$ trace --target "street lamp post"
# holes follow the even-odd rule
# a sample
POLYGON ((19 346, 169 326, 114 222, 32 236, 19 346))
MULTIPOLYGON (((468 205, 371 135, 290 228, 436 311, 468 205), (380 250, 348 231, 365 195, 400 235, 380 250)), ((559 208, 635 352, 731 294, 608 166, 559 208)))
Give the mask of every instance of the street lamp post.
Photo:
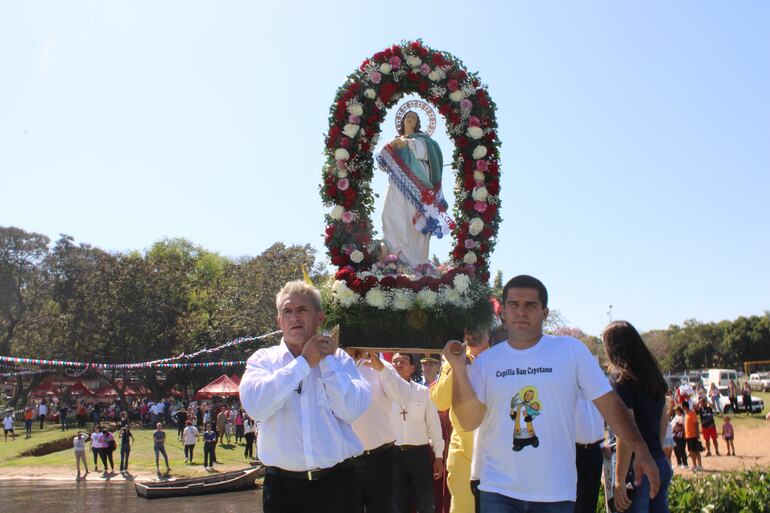
POLYGON ((607 313, 609 319, 609 323, 612 323, 612 311, 613 305, 610 304, 609 307, 609 309, 607 313))

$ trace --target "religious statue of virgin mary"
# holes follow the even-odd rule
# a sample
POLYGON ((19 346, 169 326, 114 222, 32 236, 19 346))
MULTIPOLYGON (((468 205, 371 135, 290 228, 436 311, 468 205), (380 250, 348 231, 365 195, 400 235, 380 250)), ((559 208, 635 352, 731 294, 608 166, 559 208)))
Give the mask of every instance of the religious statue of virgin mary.
POLYGON ((399 136, 395 138, 381 150, 376 159, 379 167, 389 175, 389 183, 384 202, 382 224, 387 253, 396 255, 402 262, 414 268, 429 261, 429 241, 432 234, 440 238, 449 233, 455 225, 446 213, 447 207, 441 188, 443 158, 439 145, 420 130, 420 119, 416 112, 410 110, 404 116, 399 131, 399 136))

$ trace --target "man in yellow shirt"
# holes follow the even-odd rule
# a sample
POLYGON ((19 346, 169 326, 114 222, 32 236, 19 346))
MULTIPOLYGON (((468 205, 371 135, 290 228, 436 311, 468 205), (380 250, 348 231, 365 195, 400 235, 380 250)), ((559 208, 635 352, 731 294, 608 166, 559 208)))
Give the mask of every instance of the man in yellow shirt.
MULTIPOLYGON (((464 431, 451 408, 452 392, 452 381, 451 367, 444 361, 437 381, 430 389, 431 398, 439 411, 450 410, 450 418, 453 428, 449 446, 449 451, 447 461, 447 484, 452 497, 449 513, 466 513, 475 511, 474 500, 470 485, 470 471, 473 448, 473 431, 464 431)), ((472 361, 477 355, 489 348, 490 329, 486 326, 465 334, 465 340, 468 344, 467 355, 468 360, 472 361)))

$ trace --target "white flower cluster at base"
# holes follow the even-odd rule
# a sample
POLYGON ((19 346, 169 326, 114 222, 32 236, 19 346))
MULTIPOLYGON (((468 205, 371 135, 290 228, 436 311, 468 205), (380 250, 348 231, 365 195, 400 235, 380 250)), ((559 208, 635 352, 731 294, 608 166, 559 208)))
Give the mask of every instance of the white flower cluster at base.
POLYGON ((438 288, 438 292, 428 289, 422 289, 416 292, 410 289, 397 289, 387 290, 377 286, 372 288, 363 296, 350 289, 345 281, 335 280, 331 287, 335 301, 344 307, 348 308, 357 304, 367 305, 375 308, 402 311, 409 310, 416 306, 423 308, 430 308, 448 305, 467 308, 471 306, 478 298, 473 297, 470 286, 470 278, 464 274, 459 274, 454 277, 452 286, 442 285, 438 288))

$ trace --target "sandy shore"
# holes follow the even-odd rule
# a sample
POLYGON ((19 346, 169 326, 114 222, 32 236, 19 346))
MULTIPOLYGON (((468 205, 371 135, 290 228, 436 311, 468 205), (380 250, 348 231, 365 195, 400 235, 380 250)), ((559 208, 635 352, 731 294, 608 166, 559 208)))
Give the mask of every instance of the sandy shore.
MULTIPOLYGON (((761 427, 746 429, 736 429, 734 441, 736 456, 726 456, 726 445, 722 437, 718 439, 721 456, 717 456, 712 446, 712 456, 707 457, 702 453, 703 472, 712 473, 747 470, 756 467, 770 468, 770 422, 761 427)), ((675 474, 692 475, 693 471, 675 469, 675 474)), ((676 463, 676 458, 672 455, 672 464, 676 463)))

